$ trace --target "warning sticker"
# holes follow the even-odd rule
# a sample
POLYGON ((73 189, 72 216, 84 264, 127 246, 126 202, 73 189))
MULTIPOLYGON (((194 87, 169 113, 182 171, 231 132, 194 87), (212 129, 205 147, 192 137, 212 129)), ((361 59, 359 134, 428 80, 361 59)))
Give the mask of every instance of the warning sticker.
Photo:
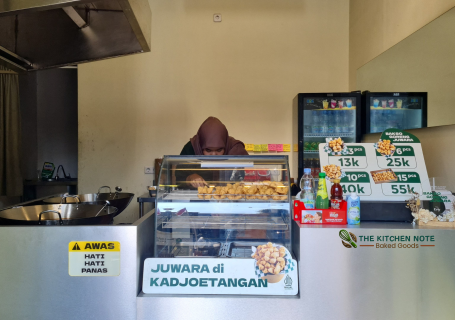
POLYGON ((81 241, 71 241, 68 246, 69 252, 69 276, 120 276, 120 242, 114 241, 99 242, 81 241))

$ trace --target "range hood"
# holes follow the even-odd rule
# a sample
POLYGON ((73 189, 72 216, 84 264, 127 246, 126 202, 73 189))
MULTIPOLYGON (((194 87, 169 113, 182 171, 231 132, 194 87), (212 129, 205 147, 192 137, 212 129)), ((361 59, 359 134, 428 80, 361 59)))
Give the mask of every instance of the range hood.
POLYGON ((12 70, 19 72, 30 71, 76 64, 132 54, 150 51, 151 17, 151 11, 147 0, 103 0, 99 1, 75 0, 0 0, 0 64, 12 70))

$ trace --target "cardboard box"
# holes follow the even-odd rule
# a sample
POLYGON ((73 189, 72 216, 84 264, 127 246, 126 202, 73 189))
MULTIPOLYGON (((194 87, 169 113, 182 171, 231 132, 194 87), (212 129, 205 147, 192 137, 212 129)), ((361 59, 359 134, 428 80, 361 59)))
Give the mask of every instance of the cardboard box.
POLYGON ((304 204, 297 200, 294 200, 294 210, 293 214, 294 220, 299 222, 303 224, 313 224, 317 223, 330 224, 347 224, 347 202, 343 200, 341 204, 341 208, 337 210, 333 209, 315 209, 309 210, 305 209, 304 204))

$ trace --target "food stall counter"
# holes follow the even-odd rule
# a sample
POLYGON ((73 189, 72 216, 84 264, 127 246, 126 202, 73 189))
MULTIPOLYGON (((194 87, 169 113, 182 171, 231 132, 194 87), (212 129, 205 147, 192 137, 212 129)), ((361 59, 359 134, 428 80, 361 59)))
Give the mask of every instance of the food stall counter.
POLYGON ((378 222, 362 223, 356 226, 346 225, 330 225, 300 224, 293 221, 292 226, 293 241, 292 248, 298 260, 299 276, 299 295, 291 297, 257 296, 218 296, 199 295, 184 296, 148 295, 141 293, 137 298, 137 317, 142 320, 149 319, 244 319, 301 318, 316 319, 452 319, 455 312, 455 305, 451 302, 455 294, 455 287, 453 283, 453 268, 455 264, 455 232, 450 228, 438 228, 413 225, 409 223, 394 223, 378 222), (344 229, 349 235, 350 241, 341 240, 340 233, 344 229), (343 245, 343 241, 349 244, 349 248, 343 245))

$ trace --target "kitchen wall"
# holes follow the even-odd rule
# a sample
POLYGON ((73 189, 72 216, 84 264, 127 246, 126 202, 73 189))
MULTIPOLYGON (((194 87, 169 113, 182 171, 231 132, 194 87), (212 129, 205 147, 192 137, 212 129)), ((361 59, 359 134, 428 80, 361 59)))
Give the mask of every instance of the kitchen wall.
MULTIPOLYGON (((455 0, 435 0, 431 1, 419 0, 402 0, 398 1, 388 0, 350 0, 350 26, 349 65, 350 73, 349 86, 351 90, 358 89, 356 75, 357 69, 380 54, 455 6, 455 0)), ((437 177, 437 184, 445 186, 454 193, 455 190, 455 171, 453 167, 453 160, 455 156, 455 149, 451 148, 451 140, 455 135, 455 125, 449 125, 408 131, 417 136, 421 141, 426 164, 429 177, 437 177)), ((378 141, 379 134, 372 134, 364 137, 365 142, 378 141)))
POLYGON ((37 178, 37 170, 41 169, 45 161, 53 162, 56 166, 63 165, 67 174, 70 173, 72 177, 77 177, 77 137, 78 133, 77 124, 78 115, 77 90, 77 69, 51 69, 19 75, 20 87, 22 130, 22 172, 24 179, 33 180, 37 178))
POLYGON ((65 172, 73 177, 77 177, 78 169, 77 161, 78 157, 77 145, 78 127, 77 123, 78 119, 77 82, 77 69, 53 69, 38 72, 37 101, 37 119, 38 123, 37 132, 38 145, 37 156, 37 162, 39 170, 45 161, 53 162, 56 166, 63 165, 65 172))
MULTIPOLYGON (((153 176, 144 174, 144 166, 153 166, 154 159, 165 154, 179 154, 183 146, 196 131, 205 118, 211 115, 219 117, 227 126, 231 135, 247 143, 291 143, 292 101, 298 92, 348 91, 349 1, 309 0, 251 0, 247 1, 227 0, 220 2, 208 0, 150 0, 152 12, 152 51, 145 54, 79 65, 79 192, 94 192, 102 185, 121 186, 126 191, 141 195, 146 192, 145 186, 152 184, 153 176), (213 22, 213 13, 222 13, 222 23, 213 22)), ((128 209, 119 217, 118 222, 133 221, 137 216, 137 203, 134 199, 128 209)))
MULTIPOLYGON (((37 170, 41 170, 45 161, 53 162, 57 166, 61 164, 64 166, 66 173, 77 178, 78 170, 78 163, 77 138, 78 134, 77 69, 52 69, 21 74, 19 76, 20 104, 22 125, 21 130, 22 137, 21 142, 21 165, 22 175, 25 180, 37 180, 37 170)), ((58 193, 68 192, 65 186, 51 187, 37 187, 37 197, 58 193)), ((0 208, 10 206, 21 202, 20 197, 0 197, 0 208)))
POLYGON ((354 90, 358 89, 356 85, 356 73, 357 69, 380 54, 450 9, 455 6, 455 0, 350 0, 349 21, 349 86, 350 90, 354 90))

